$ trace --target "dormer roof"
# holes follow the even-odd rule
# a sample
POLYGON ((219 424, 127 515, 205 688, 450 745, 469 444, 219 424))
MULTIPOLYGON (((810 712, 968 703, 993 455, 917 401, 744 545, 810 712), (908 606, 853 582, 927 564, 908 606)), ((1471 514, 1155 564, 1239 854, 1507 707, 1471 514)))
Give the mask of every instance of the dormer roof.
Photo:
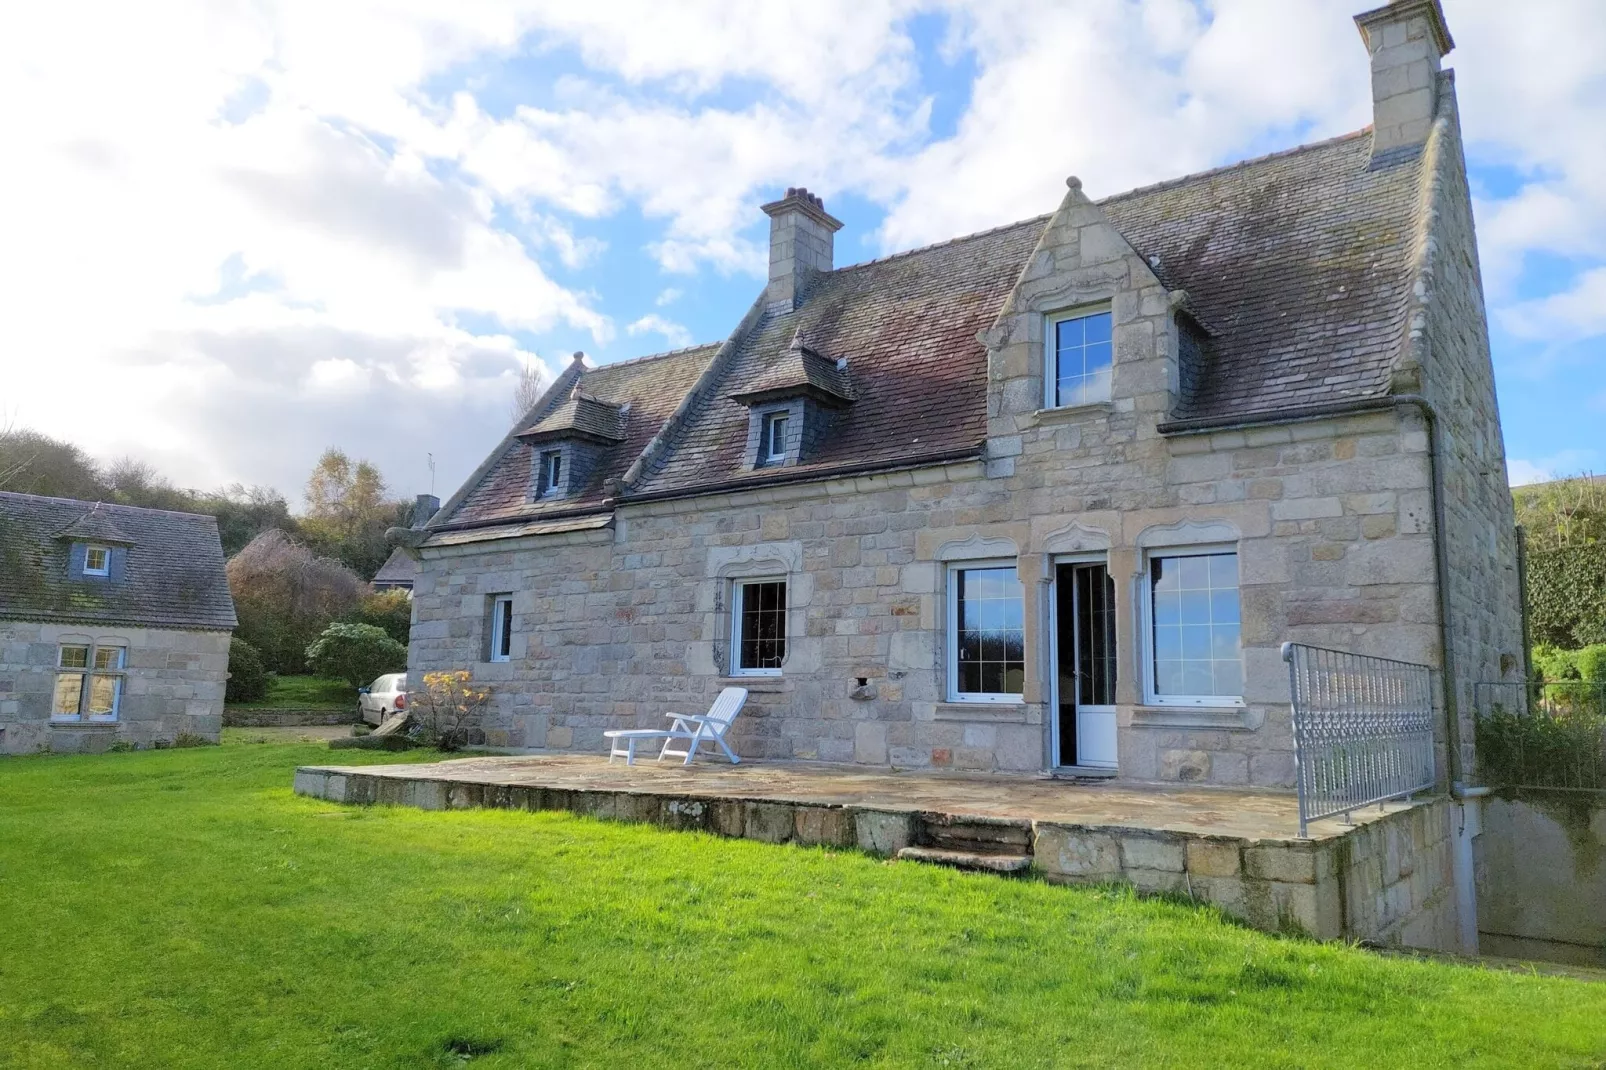
POLYGON ((748 406, 785 398, 804 396, 835 406, 850 404, 856 400, 856 394, 847 370, 845 360, 833 360, 810 348, 801 330, 796 332, 790 345, 752 381, 730 395, 731 399, 748 406))
POLYGON ((623 406, 607 402, 583 392, 577 387, 570 397, 531 427, 519 433, 518 437, 534 445, 569 437, 589 439, 608 445, 616 444, 625 438, 625 417, 623 406))
POLYGON ((54 534, 54 538, 77 542, 87 542, 123 545, 132 545, 136 541, 129 536, 111 515, 110 510, 97 502, 54 534))

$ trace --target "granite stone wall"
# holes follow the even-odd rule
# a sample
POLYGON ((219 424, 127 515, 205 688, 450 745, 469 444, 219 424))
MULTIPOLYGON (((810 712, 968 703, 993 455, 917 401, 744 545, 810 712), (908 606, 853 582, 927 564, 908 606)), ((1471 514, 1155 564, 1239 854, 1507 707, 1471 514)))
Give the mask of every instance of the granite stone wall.
POLYGON ((43 750, 76 752, 104 750, 119 739, 141 747, 174 740, 183 733, 216 742, 220 734, 230 635, 223 631, 200 631, 97 625, 0 621, 0 753, 27 753, 43 750), (125 677, 116 723, 52 721, 50 715, 60 644, 89 643, 125 645, 125 677))

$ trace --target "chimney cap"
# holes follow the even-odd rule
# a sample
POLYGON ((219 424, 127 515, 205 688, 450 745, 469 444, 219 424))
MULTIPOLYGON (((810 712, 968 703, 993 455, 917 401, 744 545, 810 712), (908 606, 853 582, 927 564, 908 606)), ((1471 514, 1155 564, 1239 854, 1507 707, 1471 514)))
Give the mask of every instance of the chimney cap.
POLYGON ((788 211, 798 211, 834 232, 841 229, 845 225, 826 211, 822 199, 803 187, 789 187, 782 199, 762 205, 762 211, 773 218, 788 211))
POLYGON ((1356 15, 1354 19, 1364 41, 1370 46, 1371 34, 1384 26, 1403 22, 1413 17, 1421 16, 1427 19, 1436 46, 1441 57, 1453 50, 1454 46, 1440 0, 1392 0, 1382 6, 1356 15))

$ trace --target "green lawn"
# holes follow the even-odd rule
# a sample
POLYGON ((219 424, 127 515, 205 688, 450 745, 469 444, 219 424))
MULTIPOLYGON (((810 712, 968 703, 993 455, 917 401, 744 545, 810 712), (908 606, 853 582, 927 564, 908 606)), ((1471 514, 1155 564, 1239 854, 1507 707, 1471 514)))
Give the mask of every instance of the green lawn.
POLYGON ((243 703, 230 703, 231 707, 253 709, 319 709, 350 708, 355 716, 358 695, 355 688, 344 681, 314 676, 287 676, 271 675, 267 694, 260 700, 243 703))
MULTIPOLYGON (((1087 1066, 1422 1067, 1599 1066, 1606 1057, 1606 985, 1386 957, 1246 931, 1203 910, 1101 890, 968 875, 846 853, 735 841, 551 814, 348 809, 291 795, 292 767, 332 757, 318 745, 234 745, 188 750, 0 760, 0 1066, 300 1067, 537 1066, 1087 1066)), ((427 760, 431 755, 341 753, 340 762, 427 760)))

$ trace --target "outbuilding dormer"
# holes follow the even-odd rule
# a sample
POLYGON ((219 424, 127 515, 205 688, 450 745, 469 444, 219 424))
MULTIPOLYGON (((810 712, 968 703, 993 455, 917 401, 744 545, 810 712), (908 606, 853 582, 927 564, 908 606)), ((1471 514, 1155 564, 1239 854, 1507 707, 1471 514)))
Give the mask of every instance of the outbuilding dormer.
POLYGON ((566 400, 544 418, 518 436, 532 449, 528 498, 533 501, 557 499, 571 496, 587 486, 606 452, 625 439, 626 407, 603 401, 580 391, 577 387, 566 400))
POLYGON ((97 502, 91 509, 55 533, 55 539, 67 544, 67 567, 69 580, 119 581, 125 573, 128 552, 135 542, 111 517, 106 509, 97 502))
POLYGON ((743 390, 729 396, 749 409, 748 432, 743 468, 750 469, 791 466, 807 459, 827 433, 836 414, 854 403, 857 396, 848 374, 846 358, 832 359, 810 348, 802 332, 797 331, 790 345, 772 365, 743 390))

